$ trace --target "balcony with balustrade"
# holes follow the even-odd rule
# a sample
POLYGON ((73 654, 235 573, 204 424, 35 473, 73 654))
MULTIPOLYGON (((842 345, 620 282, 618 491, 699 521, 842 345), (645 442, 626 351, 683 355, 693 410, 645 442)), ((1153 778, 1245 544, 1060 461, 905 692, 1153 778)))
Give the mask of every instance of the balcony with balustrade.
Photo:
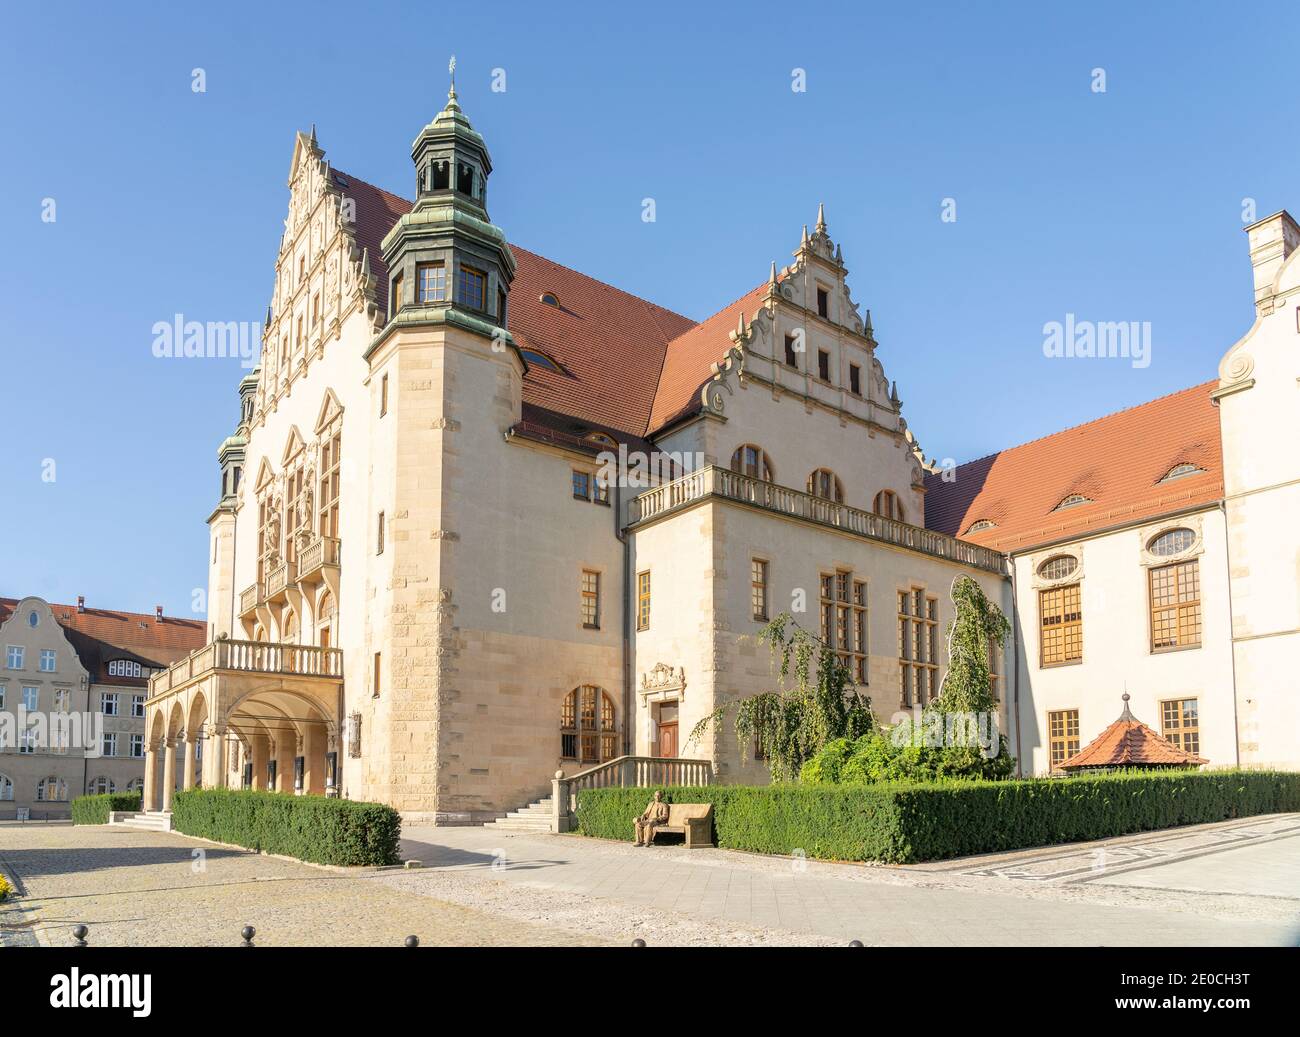
POLYGON ((708 466, 638 495, 630 501, 630 523, 633 527, 664 518, 708 500, 729 501, 895 547, 911 550, 936 558, 1003 576, 1008 574, 1006 557, 997 551, 930 530, 716 466, 708 466))

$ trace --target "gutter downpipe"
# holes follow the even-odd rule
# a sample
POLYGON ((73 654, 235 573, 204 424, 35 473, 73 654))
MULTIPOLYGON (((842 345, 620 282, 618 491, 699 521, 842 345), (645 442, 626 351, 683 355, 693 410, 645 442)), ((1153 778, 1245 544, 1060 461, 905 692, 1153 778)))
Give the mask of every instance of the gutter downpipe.
POLYGON ((1015 555, 1008 553, 1007 557, 1012 606, 1012 630, 1014 650, 1011 654, 1014 668, 1012 701, 1014 712, 1014 740, 1017 777, 1024 777, 1021 754, 1020 676, 1021 670, 1019 650, 1020 646, 1020 624, 1016 583, 1015 555))
POLYGON ((631 637, 631 593, 633 586, 631 579, 631 549, 630 540, 623 526, 623 497, 621 479, 615 477, 613 513, 616 537, 622 545, 622 628, 623 732, 623 755, 633 755, 633 730, 634 724, 630 645, 631 637))

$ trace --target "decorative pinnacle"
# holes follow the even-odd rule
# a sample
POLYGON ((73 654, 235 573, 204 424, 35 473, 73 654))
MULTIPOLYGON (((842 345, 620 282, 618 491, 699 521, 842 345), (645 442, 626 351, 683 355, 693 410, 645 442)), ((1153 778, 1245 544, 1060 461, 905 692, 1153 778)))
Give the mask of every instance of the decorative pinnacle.
POLYGON ((825 234, 827 230, 824 214, 824 207, 823 203, 819 203, 817 219, 815 227, 815 231, 819 234, 825 234))
POLYGON ((1122 700, 1124 704, 1120 719, 1122 721, 1134 721, 1135 719, 1130 710, 1129 705, 1130 697, 1126 690, 1122 695, 1122 700))
POLYGON ((457 98, 455 87, 454 75, 456 66, 456 59, 454 53, 450 59, 448 69, 450 77, 450 86, 448 96, 448 101, 455 101, 457 98))
POLYGON ((803 225, 801 245, 806 247, 809 243, 809 237, 807 224, 803 225))
POLYGON ((777 268, 775 260, 771 261, 771 269, 769 281, 769 285, 774 286, 777 284, 777 268))

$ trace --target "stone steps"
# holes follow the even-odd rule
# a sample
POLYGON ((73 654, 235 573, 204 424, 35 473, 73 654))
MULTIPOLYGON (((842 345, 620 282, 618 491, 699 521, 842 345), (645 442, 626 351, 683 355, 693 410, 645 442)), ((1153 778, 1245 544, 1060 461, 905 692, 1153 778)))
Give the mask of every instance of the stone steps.
POLYGON ((114 819, 110 823, 142 830, 169 832, 171 828, 171 812, 145 812, 124 816, 114 819))
POLYGON ((485 828, 500 830, 548 832, 552 830, 552 809, 553 797, 547 796, 485 824, 485 828))

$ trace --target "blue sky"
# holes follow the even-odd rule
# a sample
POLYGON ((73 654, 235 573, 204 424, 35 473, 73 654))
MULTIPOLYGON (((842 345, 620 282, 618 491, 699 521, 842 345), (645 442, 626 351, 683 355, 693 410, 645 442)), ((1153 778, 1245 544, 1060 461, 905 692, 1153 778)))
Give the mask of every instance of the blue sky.
POLYGON ((236 419, 237 363, 154 359, 151 326, 177 312, 197 320, 261 320, 270 294, 294 132, 314 124, 333 165, 409 197, 411 139, 445 100, 447 56, 457 54, 460 101, 492 150, 491 215, 514 242, 695 318, 708 316, 765 278, 772 258, 784 263, 823 201, 832 237, 843 246, 856 302, 871 309, 886 374, 898 381, 907 419, 929 455, 967 460, 1214 377, 1218 358, 1248 327, 1253 313, 1242 204, 1253 198, 1259 216, 1299 204, 1292 19, 1207 5, 1086 4, 1054 12, 1041 4, 658 4, 652 12, 606 4, 472 4, 472 18, 433 4, 51 4, 6 5, 0 49, 0 416, 0 592, 184 614, 206 579, 206 518, 217 499, 216 448, 236 419), (1080 320, 1151 322, 1151 364, 1043 357, 1043 325, 1072 313, 1080 320), (641 221, 642 198, 656 198, 657 222, 641 221), (192 69, 205 69, 206 93, 191 91, 192 69), (791 90, 793 69, 806 70, 806 92, 791 90), (489 90, 496 68, 506 70, 506 91, 489 90), (944 198, 956 201, 956 222, 941 220, 944 198), (44 198, 56 202, 56 222, 41 220, 44 198), (1094 68, 1105 69, 1105 93, 1092 90, 1094 68))

